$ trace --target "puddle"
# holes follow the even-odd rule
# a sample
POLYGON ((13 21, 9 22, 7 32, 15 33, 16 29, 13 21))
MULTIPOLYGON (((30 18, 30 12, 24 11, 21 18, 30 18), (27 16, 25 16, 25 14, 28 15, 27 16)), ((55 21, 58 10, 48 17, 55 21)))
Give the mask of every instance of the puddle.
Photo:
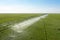
POLYGON ((16 32, 20 33, 24 31, 24 29, 28 28, 30 26, 39 20, 40 20, 46 17, 47 16, 49 15, 47 14, 42 16, 41 16, 29 19, 17 24, 14 25, 10 28, 16 32))

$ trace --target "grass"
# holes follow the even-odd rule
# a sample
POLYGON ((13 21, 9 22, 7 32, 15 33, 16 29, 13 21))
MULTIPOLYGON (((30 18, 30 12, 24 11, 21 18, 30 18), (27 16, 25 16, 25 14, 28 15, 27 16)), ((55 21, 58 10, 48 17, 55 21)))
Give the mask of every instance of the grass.
POLYGON ((49 14, 49 15, 45 20, 44 19, 46 28, 47 34, 47 39, 50 40, 60 40, 60 14, 49 14))
MULTIPOLYGON (((32 25, 26 29, 25 29, 23 33, 19 34, 16 35, 18 36, 14 39, 12 40, 60 40, 60 14, 49 14, 48 17, 47 17, 44 19, 40 20, 32 25)), ((40 16, 40 14, 0 14, 1 15, 0 18, 0 25, 1 25, 0 28, 0 40, 11 40, 13 38, 10 38, 10 39, 5 36, 8 36, 9 34, 10 33, 13 31, 7 26, 12 25, 16 23, 21 22, 21 21, 29 19, 33 17, 40 16), (1 24, 8 24, 9 25, 4 26, 1 24), (6 29, 6 30, 5 31, 5 29, 6 29)))
MULTIPOLYGON (((28 19, 33 17, 40 16, 40 14, 0 14, 0 40, 8 40, 6 36, 10 36, 8 35, 13 31, 9 28, 11 27, 7 27, 9 26, 20 22, 28 19)), ((10 40, 10 39, 9 38, 9 40, 10 40)))

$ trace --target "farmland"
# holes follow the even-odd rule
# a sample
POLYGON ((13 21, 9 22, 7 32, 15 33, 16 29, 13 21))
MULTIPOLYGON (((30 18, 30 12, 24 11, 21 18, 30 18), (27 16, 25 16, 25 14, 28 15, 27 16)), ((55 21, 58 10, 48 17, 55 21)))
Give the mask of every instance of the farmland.
POLYGON ((0 40, 60 40, 60 14, 50 14, 44 19, 40 20, 32 25, 26 29, 25 30, 23 33, 16 33, 16 35, 17 37, 12 38, 14 37, 8 37, 10 33, 11 34, 15 34, 10 32, 13 32, 13 30, 11 30, 9 26, 12 25, 16 24, 17 23, 21 22, 25 20, 39 16, 41 16, 41 14, 0 14, 0 40))

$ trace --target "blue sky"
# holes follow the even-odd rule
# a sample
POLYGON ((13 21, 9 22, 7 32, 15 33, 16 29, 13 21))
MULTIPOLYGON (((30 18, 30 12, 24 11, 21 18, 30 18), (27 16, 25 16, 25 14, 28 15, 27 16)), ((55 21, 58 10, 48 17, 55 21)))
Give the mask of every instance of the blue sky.
POLYGON ((0 0, 0 13, 60 13, 60 0, 0 0))

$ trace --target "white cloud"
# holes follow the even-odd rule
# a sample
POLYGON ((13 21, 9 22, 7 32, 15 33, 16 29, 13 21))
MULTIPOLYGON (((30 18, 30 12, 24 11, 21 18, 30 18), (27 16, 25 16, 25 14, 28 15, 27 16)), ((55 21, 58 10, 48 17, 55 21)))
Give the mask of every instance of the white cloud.
POLYGON ((37 9, 33 7, 29 6, 31 7, 20 5, 22 6, 15 5, 17 6, 0 6, 0 13, 28 13, 37 12, 37 9))
POLYGON ((55 8, 47 7, 49 8, 45 7, 44 8, 42 7, 37 7, 24 5, 14 5, 10 6, 4 5, 6 6, 0 6, 0 13, 59 13, 60 11, 60 9, 56 8, 55 8))

